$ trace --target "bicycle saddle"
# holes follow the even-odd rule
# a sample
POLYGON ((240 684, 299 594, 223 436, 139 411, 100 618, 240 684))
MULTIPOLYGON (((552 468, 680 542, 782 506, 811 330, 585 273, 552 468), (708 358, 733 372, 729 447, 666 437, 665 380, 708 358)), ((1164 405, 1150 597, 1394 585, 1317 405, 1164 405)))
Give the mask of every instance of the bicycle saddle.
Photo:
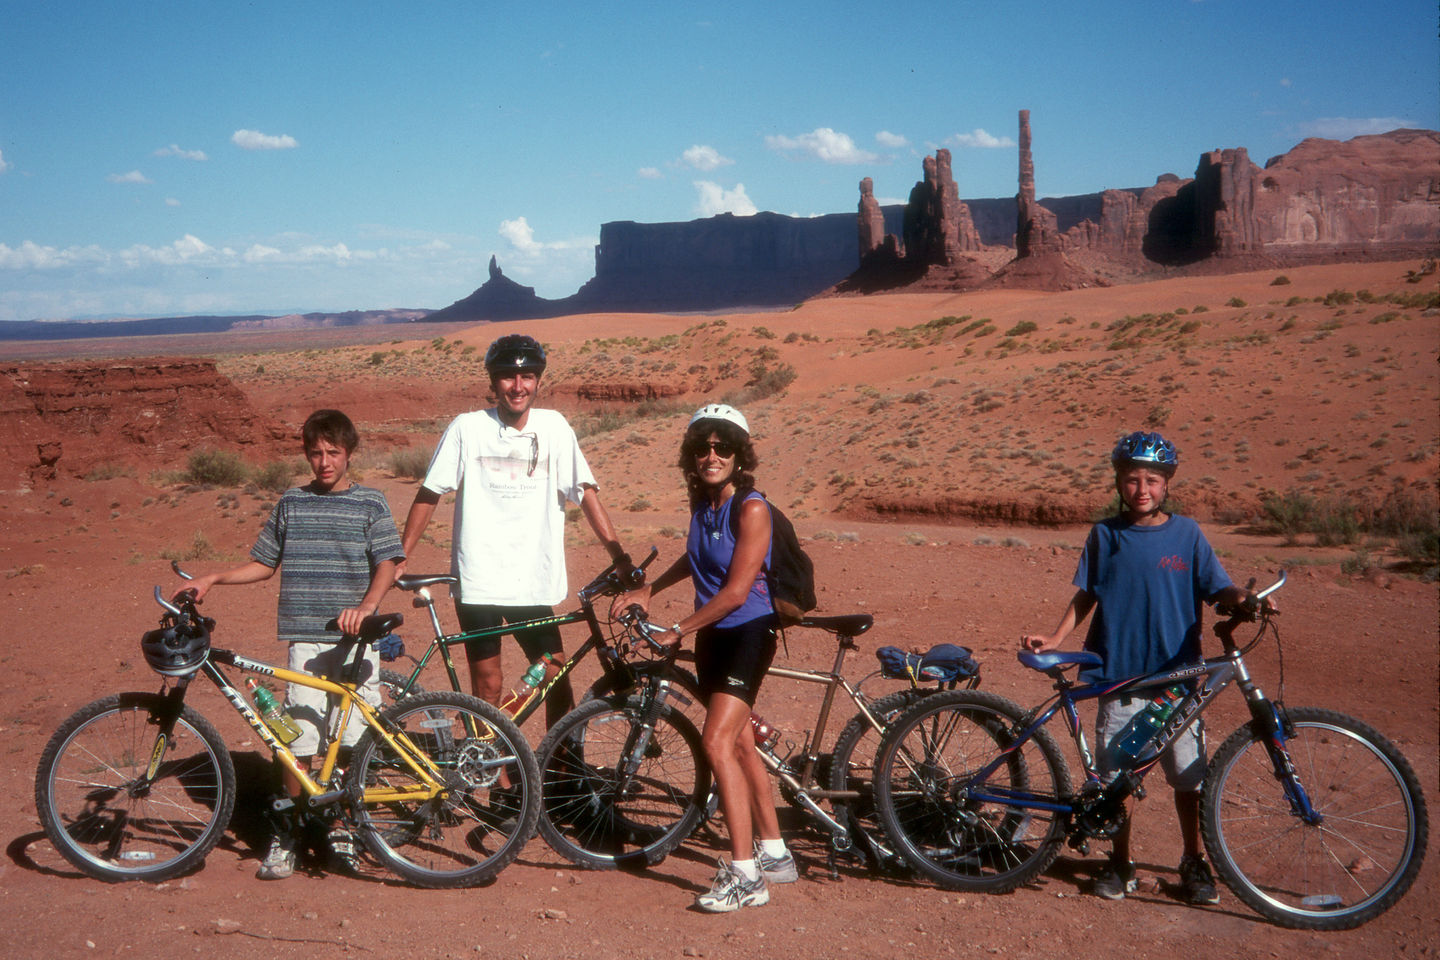
MULTIPOLYGON (((390 633, 404 622, 404 615, 398 612, 393 613, 371 615, 364 618, 361 623, 360 631, 357 638, 363 641, 374 641, 390 633)), ((324 625, 327 630, 338 630, 338 618, 333 618, 324 625)))
POLYGON ((1046 672, 1071 666, 1103 666, 1103 658, 1097 654, 1087 651, 1072 652, 1064 651, 1053 651, 1041 653, 1022 651, 1017 655, 1021 664, 1039 671, 1046 672))
POLYGON ((843 637, 851 638, 861 635, 870 629, 874 621, 872 615, 854 615, 815 617, 808 616, 801 619, 797 625, 803 627, 812 627, 822 629, 843 637))
POLYGON ((458 582, 458 577, 449 574, 441 575, 410 575, 406 574, 397 578, 394 585, 402 590, 411 591, 417 590, 423 587, 436 584, 454 584, 458 582))

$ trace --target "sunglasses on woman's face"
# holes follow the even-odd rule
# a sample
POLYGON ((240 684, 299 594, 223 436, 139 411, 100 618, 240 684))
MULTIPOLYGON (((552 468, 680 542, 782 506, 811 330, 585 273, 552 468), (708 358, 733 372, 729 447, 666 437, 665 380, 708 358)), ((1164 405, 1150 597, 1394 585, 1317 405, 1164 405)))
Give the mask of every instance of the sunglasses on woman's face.
POLYGON ((724 441, 707 441, 693 444, 690 451, 691 456, 698 459, 707 456, 712 450, 720 459, 731 459, 736 455, 737 451, 736 447, 724 441))

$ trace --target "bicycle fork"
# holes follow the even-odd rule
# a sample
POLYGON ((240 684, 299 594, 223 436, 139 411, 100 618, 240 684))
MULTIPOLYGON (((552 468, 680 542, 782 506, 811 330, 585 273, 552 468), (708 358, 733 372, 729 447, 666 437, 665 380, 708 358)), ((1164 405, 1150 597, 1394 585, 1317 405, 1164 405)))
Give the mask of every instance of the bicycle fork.
POLYGON ((1237 683, 1244 694, 1252 716, 1251 726, 1260 736, 1273 766, 1275 779, 1280 783, 1293 816, 1308 826, 1320 826, 1324 821, 1324 815, 1315 809, 1302 782, 1297 768, 1286 746, 1294 731, 1281 708, 1265 697, 1263 693, 1251 680, 1242 662, 1236 657, 1237 683))

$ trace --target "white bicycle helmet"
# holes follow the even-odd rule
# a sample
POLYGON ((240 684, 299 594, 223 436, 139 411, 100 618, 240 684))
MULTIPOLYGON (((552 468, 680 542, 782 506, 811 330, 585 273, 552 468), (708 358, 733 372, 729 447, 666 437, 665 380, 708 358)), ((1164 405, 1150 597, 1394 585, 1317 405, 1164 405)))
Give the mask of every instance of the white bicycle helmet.
POLYGON ((745 432, 748 437, 750 432, 747 420, 740 411, 729 405, 721 403, 712 403, 702 407, 694 413, 689 422, 690 427, 699 421, 709 419, 726 421, 737 426, 745 432))

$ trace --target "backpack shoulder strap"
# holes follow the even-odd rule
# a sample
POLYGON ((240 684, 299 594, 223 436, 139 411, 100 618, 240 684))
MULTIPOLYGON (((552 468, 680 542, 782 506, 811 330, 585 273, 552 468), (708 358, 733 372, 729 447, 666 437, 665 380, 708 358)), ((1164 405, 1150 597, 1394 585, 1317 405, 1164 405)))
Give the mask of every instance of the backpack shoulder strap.
MULTIPOLYGON (((738 543, 739 535, 740 511, 736 509, 732 507, 729 513, 728 523, 729 529, 732 539, 738 543)), ((760 494, 763 501, 769 506, 769 501, 762 492, 754 491, 760 494)))

